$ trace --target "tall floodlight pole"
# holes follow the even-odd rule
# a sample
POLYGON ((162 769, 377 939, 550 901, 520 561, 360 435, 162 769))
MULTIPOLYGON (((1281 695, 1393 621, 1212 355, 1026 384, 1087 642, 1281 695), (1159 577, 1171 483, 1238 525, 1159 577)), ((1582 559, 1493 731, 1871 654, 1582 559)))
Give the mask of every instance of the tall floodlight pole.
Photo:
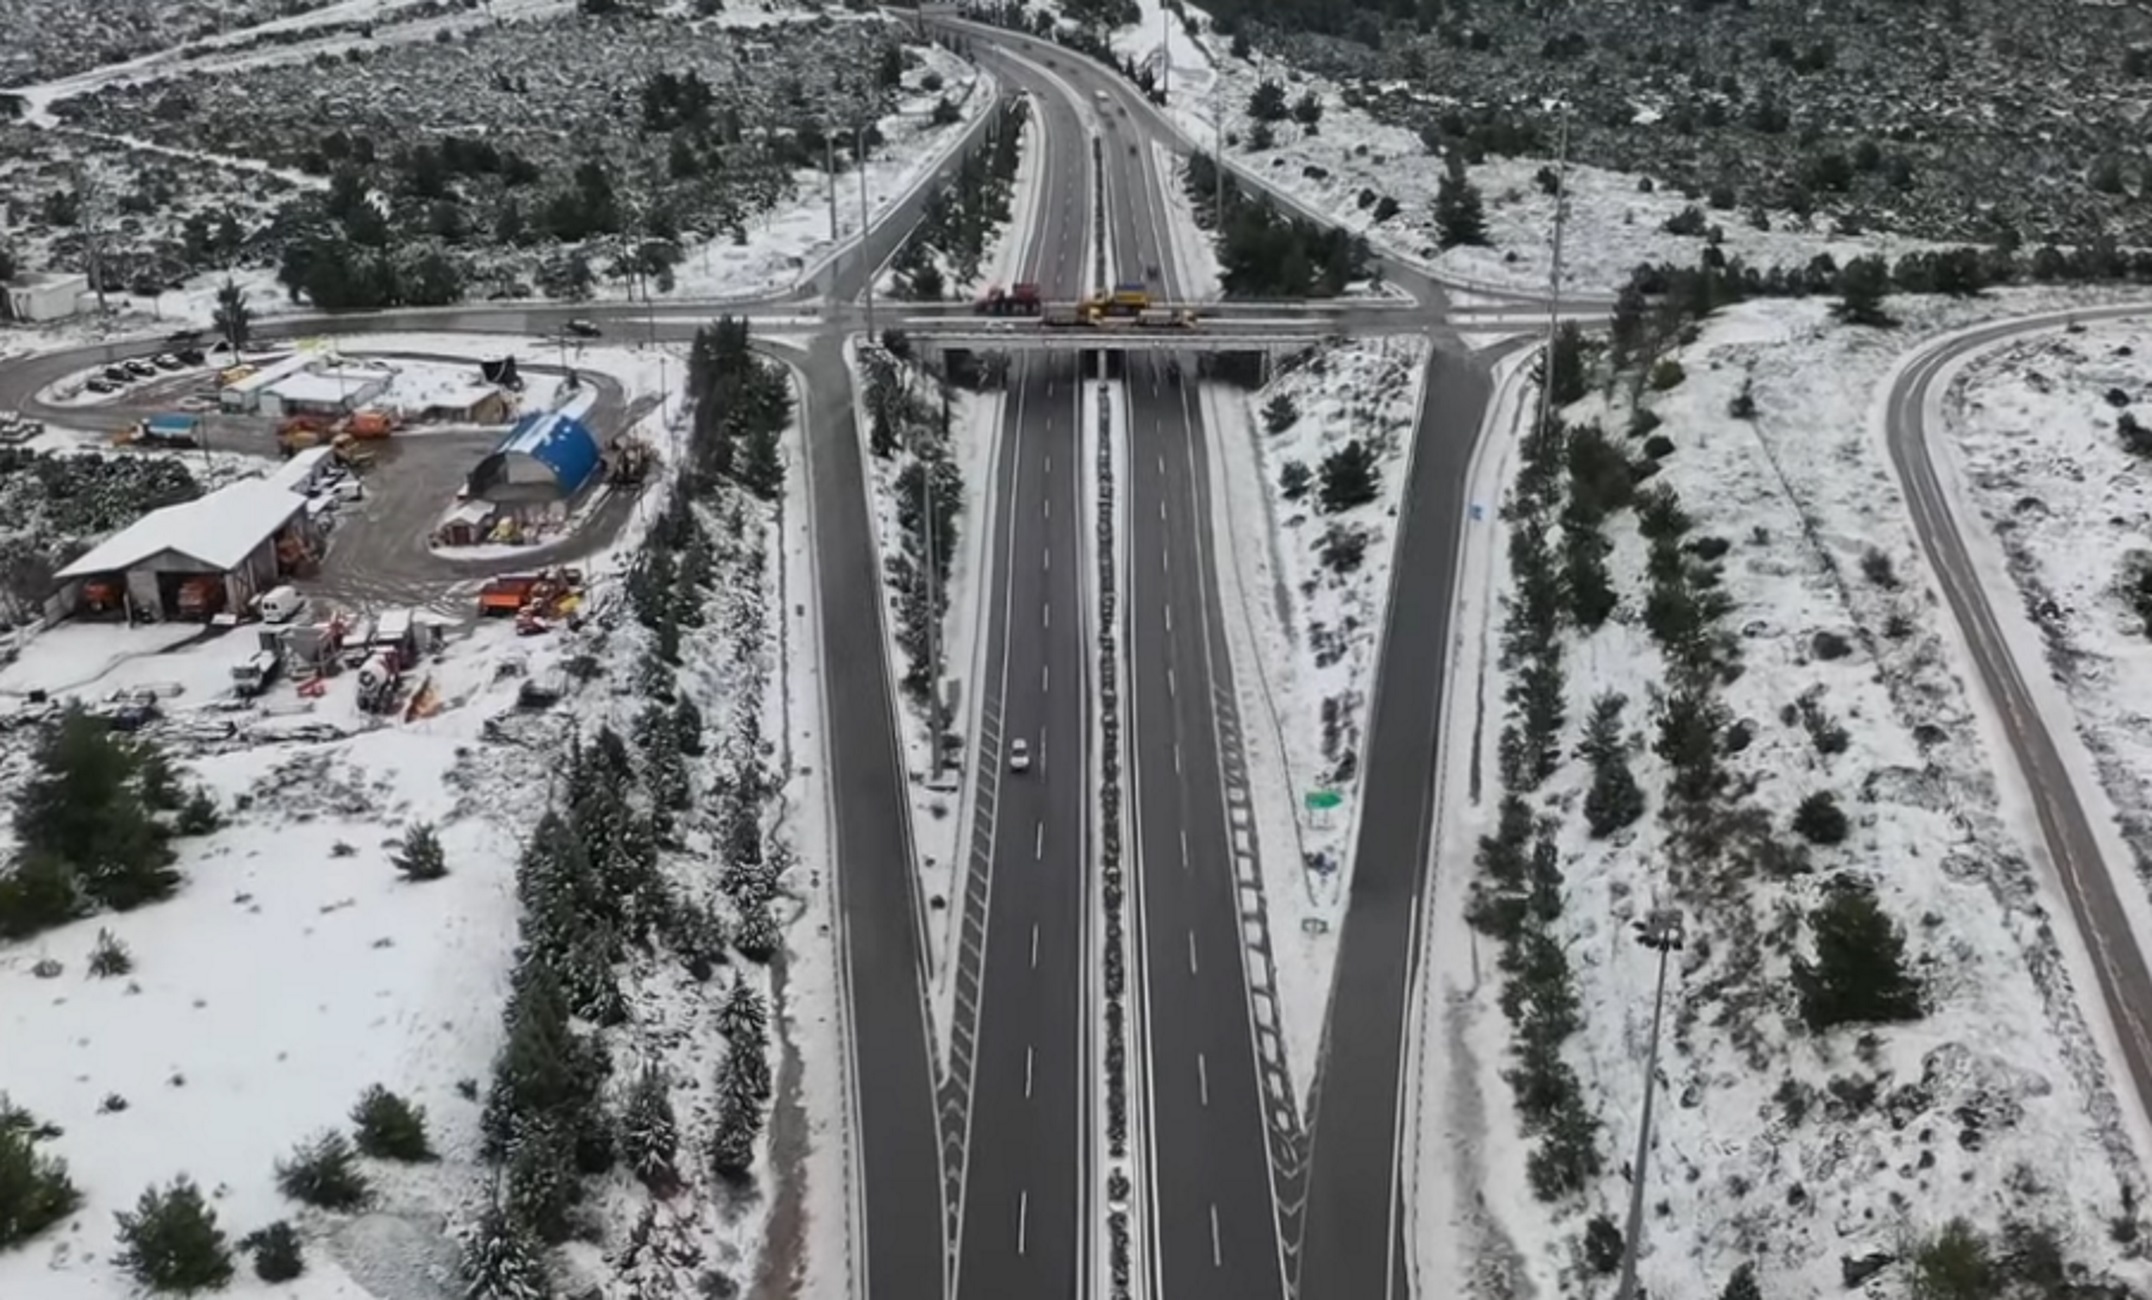
POLYGON ((1642 1231, 1657 1055, 1669 954, 1682 948, 1685 924, 1678 910, 1654 909, 1644 921, 1636 923, 1638 941, 1659 953, 1651 1028, 1649 1038, 1637 1146, 1631 1172, 1631 1194, 1624 1237, 1624 1247, 1616 1300, 1634 1300, 1636 1289, 1636 1265, 1642 1231))
POLYGON ((864 138, 864 121, 855 130, 855 163, 859 172, 862 228, 859 237, 859 253, 865 265, 865 314, 867 333, 871 339, 874 334, 874 279, 877 268, 872 264, 868 244, 869 220, 869 195, 864 138))
POLYGON ((1543 359, 1539 401, 1535 433, 1546 428, 1551 409, 1554 360, 1559 328, 1559 316, 1562 279, 1563 229, 1567 209, 1566 166, 1569 108, 1564 101, 1558 131, 1558 155, 1556 175, 1556 207, 1553 228, 1547 342, 1543 359))
POLYGON ((1225 173, 1223 115, 1223 77, 1214 77, 1213 104, 1214 128, 1214 236, 1222 239, 1224 231, 1223 213, 1225 189, 1225 173))
POLYGON ((831 124, 825 123, 824 127, 828 189, 830 228, 830 238, 834 245, 839 239, 839 213, 836 175, 837 171, 834 154, 834 132, 829 129, 831 124))
POLYGON ((1159 49, 1159 99, 1162 104, 1167 100, 1169 92, 1171 57, 1170 56, 1170 15, 1162 4, 1160 11, 1161 15, 1161 43, 1159 49))

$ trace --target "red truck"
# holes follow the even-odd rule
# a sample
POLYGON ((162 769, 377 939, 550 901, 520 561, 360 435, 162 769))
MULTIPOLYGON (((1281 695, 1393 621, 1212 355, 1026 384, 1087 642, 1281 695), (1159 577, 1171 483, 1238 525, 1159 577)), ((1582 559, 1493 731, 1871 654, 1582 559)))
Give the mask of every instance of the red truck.
POLYGON ((1038 284, 1033 283, 1019 283, 1006 290, 999 286, 992 286, 975 305, 975 311, 981 314, 998 315, 1039 315, 1042 309, 1042 298, 1038 284))

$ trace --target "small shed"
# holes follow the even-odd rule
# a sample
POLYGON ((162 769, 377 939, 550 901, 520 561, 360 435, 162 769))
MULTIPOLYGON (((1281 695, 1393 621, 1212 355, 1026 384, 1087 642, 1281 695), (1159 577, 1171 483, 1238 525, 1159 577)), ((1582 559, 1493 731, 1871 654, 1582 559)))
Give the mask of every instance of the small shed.
POLYGON ((471 496, 494 504, 523 505, 558 503, 573 498, 595 479, 602 457, 596 437, 580 419, 556 411, 530 413, 518 421, 493 451, 481 460, 469 475, 468 490, 471 496))
POLYGON ((62 319, 73 316, 78 310, 81 297, 89 291, 88 277, 81 274, 23 272, 0 285, 5 291, 0 297, 0 316, 17 321, 32 323, 62 319))
POLYGON ((471 385, 431 394, 417 413, 417 419, 427 422, 474 424, 502 424, 508 422, 510 411, 509 398, 499 389, 489 385, 471 385))

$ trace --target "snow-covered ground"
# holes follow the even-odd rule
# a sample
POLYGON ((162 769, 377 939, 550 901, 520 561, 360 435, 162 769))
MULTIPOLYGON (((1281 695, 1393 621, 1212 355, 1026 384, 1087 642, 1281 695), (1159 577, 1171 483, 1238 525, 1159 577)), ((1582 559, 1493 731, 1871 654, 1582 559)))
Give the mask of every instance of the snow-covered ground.
POLYGON ((1202 406, 1214 449, 1214 478, 1224 479, 1213 521, 1233 664, 1258 826, 1288 1052, 1304 1096, 1318 1060, 1359 803, 1360 759, 1389 592, 1397 506, 1407 478, 1427 347, 1416 335, 1362 340, 1302 354, 1254 394, 1225 384, 1204 384, 1202 406), (1373 451, 1376 486, 1372 499, 1331 513, 1322 506, 1323 460, 1355 440, 1373 451), (1361 558, 1341 571, 1323 561, 1332 540, 1349 550, 1357 538, 1361 558), (1293 419, 1272 433, 1265 415, 1275 402, 1289 404, 1293 419), (1318 794, 1336 798, 1334 807, 1311 810, 1305 800, 1318 794))
MULTIPOLYGON (((2089 964, 2074 933, 2049 927, 2066 909, 2041 869, 2014 776, 1997 781, 1995 730, 1969 695, 1867 409, 1904 349, 1957 326, 2067 304, 2055 294, 2014 292, 1969 302, 1894 301, 1898 331, 1840 327, 1824 302, 1753 302, 1720 314, 1678 356, 1687 378, 1642 398, 1671 444, 1650 482, 1675 488, 1699 538, 1728 544, 1720 569, 1744 670, 1717 692, 1749 743, 1726 757, 1736 804, 1761 815, 1782 845, 1793 806, 1815 791, 1833 791, 1852 821, 1844 844, 1806 846, 1809 871, 1750 872, 1710 901, 1666 876, 1665 767, 1650 745, 1665 667, 1641 620, 1646 550, 1631 510, 1607 521, 1619 610, 1597 633, 1566 633, 1566 758, 1532 805, 1558 820, 1563 903, 1559 925, 1580 1005, 1579 1030, 1564 1047, 1597 1117, 1604 1169, 1584 1199, 1547 1207, 1530 1199, 1507 1070, 1514 1057, 1489 943, 1470 940, 1459 919, 1477 838, 1492 829, 1494 795, 1446 817, 1430 931, 1418 1143, 1422 1287, 1462 1294, 1466 1270, 1522 1272, 1540 1295, 1575 1293, 1583 1282, 1567 1247, 1590 1214, 1621 1216, 1637 1124, 1654 959, 1629 933, 1646 908, 1669 903, 1686 911, 1690 941, 1670 979, 1641 1280, 1655 1295, 1716 1295, 1737 1263, 1753 1261, 1765 1294, 1819 1295, 1839 1289, 1839 1259, 1900 1250, 1960 1214, 1988 1233, 2007 1220, 2053 1228, 2066 1256, 2144 1288, 2152 1272, 2109 1228, 2144 1182, 2142 1125, 2113 1092, 2089 964), (1789 958, 1812 951, 1800 915, 1840 872, 1871 881, 1886 915, 1901 925, 1929 1007, 1921 1021, 1812 1035, 1798 1027, 1787 978, 1789 958), (1644 818, 1606 841, 1590 840, 1577 809, 1591 770, 1567 749, 1603 692, 1626 695, 1631 764, 1648 798, 1644 818), (1808 692, 1848 733, 1841 753, 1814 746, 1796 704, 1808 692), (1480 1192, 1499 1234, 1460 1228, 1480 1192), (1728 414, 1745 384, 1756 402, 1753 420, 1728 414)), ((1566 412, 1572 424, 1598 419, 1632 458, 1626 399, 1593 397, 1566 412)), ((1472 684, 1459 682, 1446 743, 1454 766, 1471 753, 1472 684)), ((1489 652, 1477 704, 1497 719, 1509 681, 1489 652)), ((1486 787, 1499 791, 1491 739, 1477 753, 1486 787)), ((1485 646, 1485 627, 1463 627, 1460 636, 1485 646)))
MULTIPOLYGON (((467 1217, 492 1177, 477 1160, 477 1118, 493 1064, 516 931, 515 861, 559 769, 557 746, 572 730, 609 723, 625 734, 641 701, 623 688, 587 687, 544 716, 512 712, 519 684, 584 652, 626 666, 640 630, 564 632, 533 641, 498 623, 459 628, 413 675, 438 694, 439 712, 386 720, 359 712, 348 676, 312 700, 281 682, 252 707, 225 700, 230 668, 254 648, 255 630, 65 624, 29 639, 0 676, 0 693, 17 700, 32 688, 97 700, 120 688, 155 688, 168 716, 153 731, 233 818, 226 830, 177 842, 185 882, 172 900, 79 922, 0 949, 0 1092, 63 1130, 50 1149, 67 1161, 86 1202, 67 1223, 0 1257, 0 1296, 93 1300, 127 1293, 111 1256, 111 1213, 183 1172, 205 1188, 230 1239, 277 1218, 294 1218, 308 1242, 308 1274, 280 1295, 422 1300, 459 1294, 445 1223, 467 1217), (342 1126, 361 1089, 378 1081, 424 1106, 440 1164, 407 1168, 368 1162, 377 1204, 357 1217, 306 1212, 274 1190, 274 1162, 318 1129, 342 1126), (416 820, 439 823, 450 875, 412 885, 388 866, 389 840, 416 820), (83 962, 102 928, 133 950, 131 977, 90 980, 83 962)), ((795 499, 783 514, 747 503, 746 545, 782 548, 783 561, 761 568, 762 599, 733 579, 708 626, 695 631, 680 686, 699 701, 718 751, 748 711, 758 715, 782 792, 769 833, 798 866, 782 885, 789 957, 782 999, 784 1058, 768 1153, 746 1198, 716 1188, 697 1157, 715 1077, 709 993, 667 962, 637 958, 621 967, 634 1027, 610 1033, 615 1059, 629 1066, 662 1044, 681 1111, 687 1193, 670 1200, 660 1236, 701 1261, 605 1265, 596 1251, 571 1245, 560 1258, 607 1295, 672 1294, 687 1269, 721 1268, 760 1295, 807 1270, 810 1287, 839 1288, 847 1262, 844 1117, 833 976, 818 698, 792 687, 813 677, 795 658, 815 645, 801 614, 786 618, 780 640, 746 632, 748 605, 809 609, 798 422, 785 435, 795 499)), ((644 511, 606 554, 585 560, 594 608, 606 607, 651 515, 644 511)), ((703 826, 663 865, 687 898, 718 894, 703 826)), ((640 1212, 641 1189, 620 1173, 593 1188, 614 1246, 640 1212)), ((634 398, 656 398, 645 357, 593 355, 590 368, 613 374, 634 398)), ((497 355, 489 340, 385 336, 383 349, 497 355)), ((0 732, 8 789, 20 780, 29 732, 0 732)), ((771 979, 742 960, 720 978, 771 979)))
MULTIPOLYGON (((1935 431, 1938 452, 1952 456, 1982 522, 2000 544, 2015 584, 1990 596, 2007 617, 2025 611, 2042 641, 2048 668, 2059 683, 2141 879, 2152 879, 2152 725, 2140 703, 2152 687, 2152 627, 2132 603, 2147 554, 2152 498, 2144 456, 2128 449, 2120 426, 2140 408, 2152 338, 2152 311, 2147 316, 2049 329, 1982 353, 1960 370, 1945 397, 1946 429, 1935 431)), ((2104 801, 2088 790, 2094 808, 2104 801)))

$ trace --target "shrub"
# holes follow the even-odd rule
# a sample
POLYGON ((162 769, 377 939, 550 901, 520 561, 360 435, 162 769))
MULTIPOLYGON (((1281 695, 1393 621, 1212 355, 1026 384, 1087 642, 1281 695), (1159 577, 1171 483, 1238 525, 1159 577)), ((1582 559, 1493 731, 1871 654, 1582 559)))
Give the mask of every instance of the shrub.
POLYGON ((1842 635, 1834 631, 1826 629, 1815 632, 1811 644, 1812 652, 1817 659, 1823 661, 1834 661, 1845 657, 1851 653, 1852 648, 1850 642, 1842 635))
POLYGON ((1643 444, 1643 451, 1646 456, 1655 461, 1663 459, 1675 451, 1675 445, 1671 439, 1662 434, 1654 434, 1646 438, 1643 444))
POLYGON ((1280 493, 1287 501, 1298 501, 1304 498, 1312 483, 1312 476, 1306 464, 1298 460, 1287 460, 1280 470, 1280 493))
POLYGON ((1743 1262, 1734 1270, 1720 1296, 1719 1300, 1762 1300, 1760 1289, 1756 1281, 1754 1267, 1751 1263, 1743 1262))
POLYGON ((1830 791, 1822 790, 1808 795, 1798 806, 1792 821, 1794 831, 1810 842, 1821 845, 1833 845, 1841 843, 1847 838, 1850 828, 1849 820, 1830 791))
POLYGON ((238 1246, 251 1254, 253 1267, 257 1277, 266 1282, 275 1283, 292 1280, 302 1275, 305 1269, 302 1247, 299 1237, 288 1221, 278 1220, 242 1238, 238 1246))
POLYGON ((1631 438, 1646 437, 1661 425, 1663 419, 1655 412, 1648 408, 1638 407, 1632 411, 1627 432, 1631 438))
POLYGON ((1669 358, 1661 361, 1654 365, 1650 373, 1649 382, 1654 391, 1662 392, 1667 391, 1677 386, 1685 380, 1686 374, 1685 370, 1677 360, 1669 358))
POLYGON ((1871 545, 1863 551, 1860 562, 1861 571, 1865 579, 1873 585, 1886 590, 1898 589, 1899 584, 1890 555, 1871 545))
POLYGON ((57 1130, 40 1124, 26 1111, 17 1108, 0 1095, 0 1251, 21 1244, 73 1212, 82 1198, 70 1179, 64 1161, 37 1151, 37 1144, 56 1135, 57 1130))
POLYGON ((1605 1277, 1613 1275, 1620 1265, 1624 1249, 1623 1234, 1610 1217, 1602 1213, 1592 1217, 1587 1223, 1583 1239, 1583 1251, 1586 1267, 1594 1276, 1605 1277))
POLYGON ((279 1190, 285 1195, 306 1204, 334 1211, 352 1210, 363 1206, 371 1197, 371 1187, 356 1163, 357 1153, 341 1132, 328 1131, 297 1147, 289 1160, 276 1162, 276 1179, 279 1190))
POLYGON ((1741 388, 1735 397, 1729 402, 1729 414, 1732 419, 1749 420, 1754 418, 1757 409, 1753 394, 1752 381, 1745 378, 1741 388))
POLYGON ((1680 212, 1662 223, 1662 231, 1679 236, 1702 236, 1708 228, 1708 218, 1703 210, 1692 204, 1687 206, 1680 212))
POLYGON ((192 1181, 182 1175, 165 1191, 152 1187, 143 1193, 133 1213, 117 1212, 119 1249, 114 1261, 140 1285, 152 1292, 188 1295, 201 1291, 221 1289, 232 1279, 234 1268, 224 1234, 217 1226, 216 1216, 192 1181))
POLYGON ((1321 467, 1321 507, 1327 513, 1338 513, 1372 502, 1377 497, 1380 481, 1375 451, 1359 439, 1353 439, 1324 458, 1321 467))
POLYGON ((378 1083, 365 1090, 351 1112, 356 1146, 361 1153, 371 1157, 402 1162, 426 1162, 436 1158, 427 1138, 424 1108, 412 1104, 378 1083))
POLYGON ((1794 957, 1791 973, 1804 1023, 1815 1033, 1848 1023, 1883 1023, 1918 1019, 1923 1013, 1921 985, 1906 968, 1903 930, 1882 913, 1871 889, 1862 882, 1844 878, 1834 882, 1825 901, 1809 913, 1808 922, 1814 938, 1815 958, 1794 957))
POLYGON ((1322 565, 1341 576, 1356 571, 1363 562, 1367 539, 1366 530, 1334 523, 1326 531, 1320 543, 1322 565))
POLYGON ((184 836, 199 836, 213 833, 224 825, 224 818, 212 794, 203 786, 197 786, 179 810, 174 823, 177 833, 184 836))
POLYGON ((1916 1300, 1981 1300, 1997 1293, 1998 1271, 1990 1256, 1988 1243, 1963 1218, 1954 1218, 1915 1250, 1911 1261, 1911 1291, 1916 1300))
POLYGON ((446 877, 448 871, 436 831, 430 823, 419 822, 406 831, 392 854, 392 863, 405 878, 414 882, 432 881, 446 877))
POLYGON ((90 974, 99 978, 110 978, 129 974, 133 968, 131 955, 126 945, 107 929, 100 928, 87 964, 90 974))
POLYGON ((1297 407, 1288 393, 1277 393, 1266 405, 1261 413, 1265 432, 1274 436, 1291 428, 1299 418, 1297 407))

